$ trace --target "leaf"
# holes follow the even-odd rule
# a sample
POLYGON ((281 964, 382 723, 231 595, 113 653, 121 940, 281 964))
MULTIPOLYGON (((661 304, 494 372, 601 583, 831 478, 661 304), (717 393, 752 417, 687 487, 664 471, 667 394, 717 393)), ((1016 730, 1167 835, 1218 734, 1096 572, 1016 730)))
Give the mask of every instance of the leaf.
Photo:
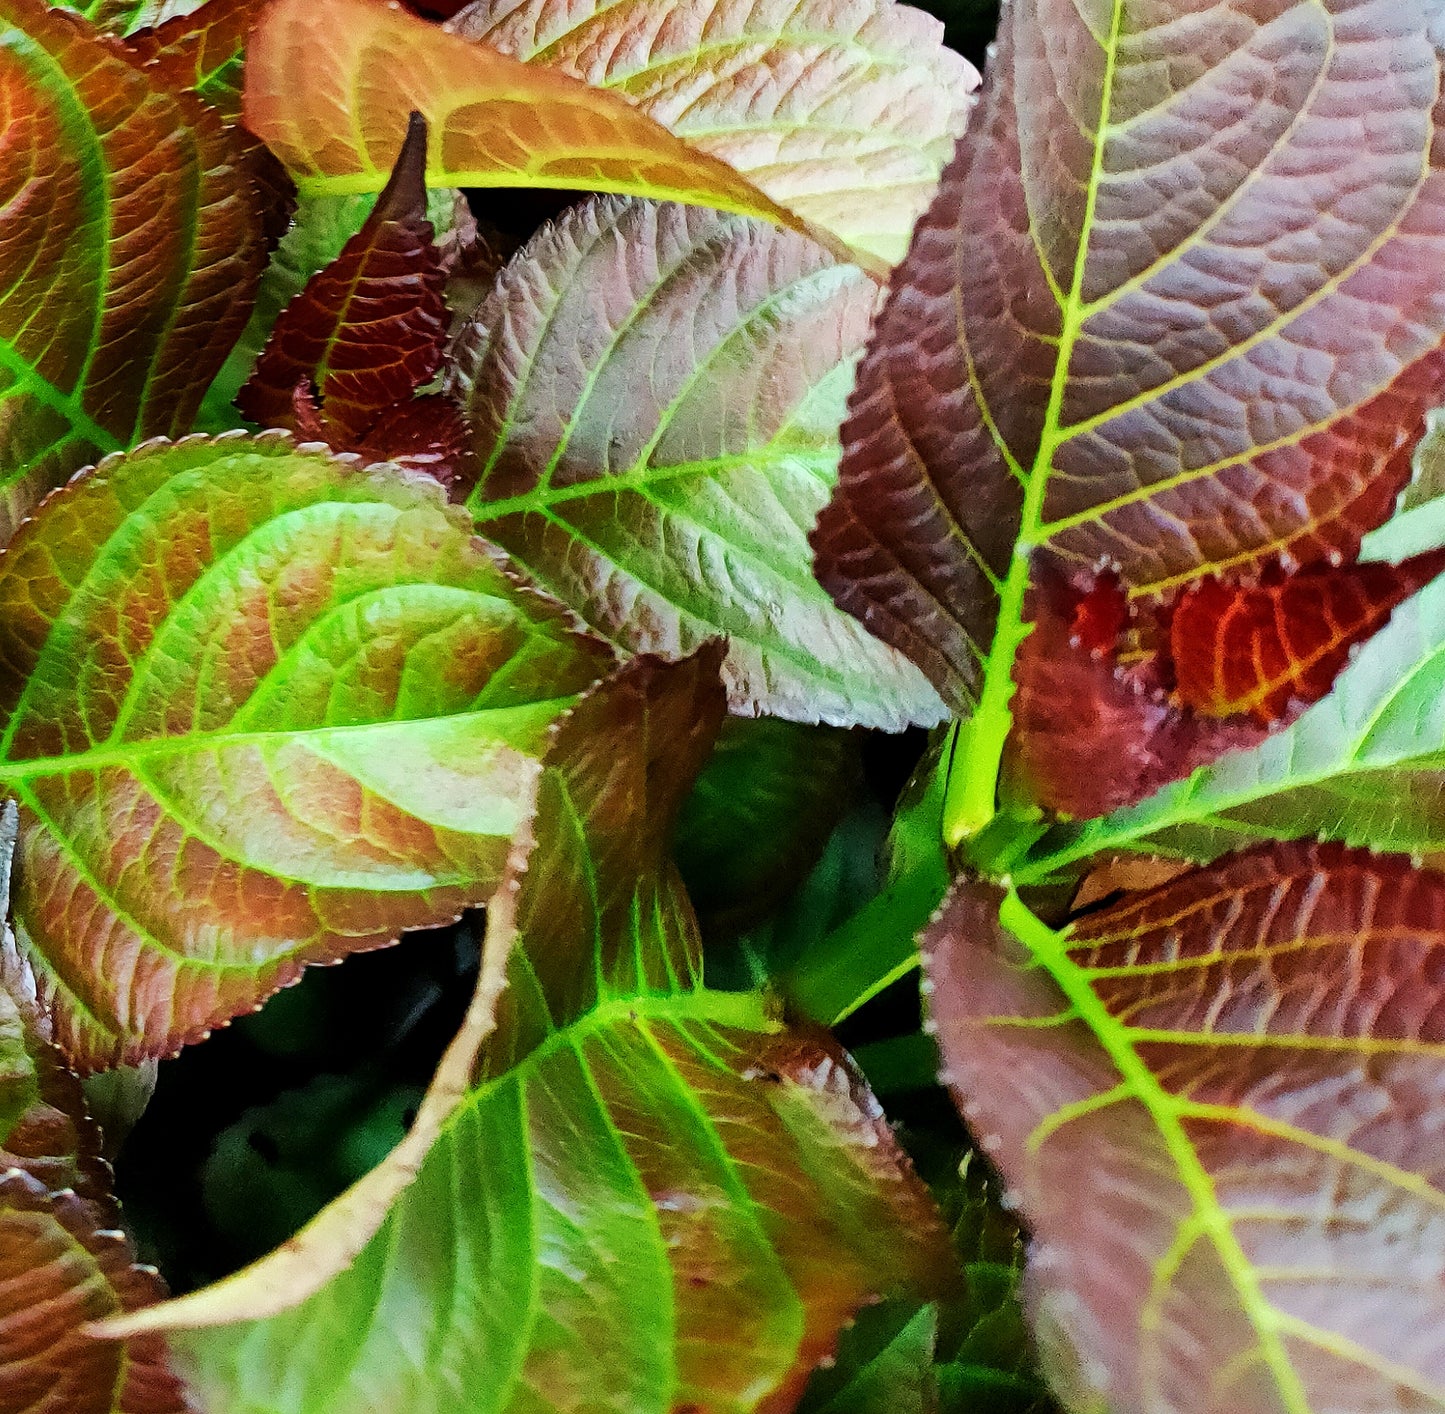
POLYGON ((782 721, 776 718, 729 718, 723 725, 717 744, 680 812, 674 855, 707 937, 733 934, 769 915, 817 862, 829 835, 852 802, 861 773, 860 744, 855 733, 782 721))
POLYGON ((943 1230, 869 1094, 825 1037, 781 1031, 758 997, 702 987, 695 923, 666 851, 671 820, 725 710, 715 647, 676 667, 637 658, 561 724, 543 781, 530 856, 519 842, 512 873, 490 910, 486 966, 504 963, 508 981, 471 1090, 378 1235, 316 1298, 269 1320, 177 1336, 203 1396, 227 1411, 529 1409, 583 1408, 604 1391, 609 1408, 655 1414, 693 1406, 719 1413, 792 1407, 808 1369, 831 1348, 839 1326, 871 1293, 909 1280, 935 1286, 943 1230), (398 1349, 428 1351, 426 1360, 397 1359, 398 1349), (342 1347, 330 1335, 338 1328, 357 1333, 342 1347))
MULTIPOLYGON (((78 1079, 66 1069, 61 1053, 42 1036, 35 1011, 15 992, 0 985, 0 1409, 93 1414, 180 1414, 189 1407, 167 1364, 164 1342, 153 1334, 128 1343, 96 1339, 85 1328, 91 1320, 158 1300, 165 1290, 152 1269, 135 1267, 131 1246, 118 1227, 118 1212, 109 1192, 109 1170, 100 1157, 100 1133, 87 1115, 78 1079)), ((5 874, 16 830, 14 805, 6 808, 5 874)))
POLYGON ((1230 750, 1250 746, 1264 738, 1267 728, 1245 715, 1216 720, 1172 699, 1167 689, 1168 656, 1155 653, 1126 667, 1118 656, 1130 614, 1124 592, 1112 576, 1072 583, 1048 567, 1038 574, 1028 601, 1027 616, 1033 626, 1015 661, 1018 690, 1012 707, 1013 728, 1003 762, 1003 795, 1022 804, 1033 802, 1068 818, 1087 819, 1126 806, 1230 750))
POLYGON ((887 0, 768 0, 735 8, 691 1, 662 7, 648 0, 554 6, 543 0, 476 0, 451 21, 455 32, 513 57, 566 72, 600 90, 620 94, 698 150, 717 156, 750 178, 780 204, 890 266, 903 257, 914 222, 930 200, 955 140, 963 131, 980 77, 970 64, 942 44, 942 25, 921 10, 887 0))
POLYGON ((1129 808, 1074 830, 1060 830, 1042 840, 1031 858, 1013 871, 1020 882, 1040 879, 1094 855, 1122 848, 1162 850, 1205 861, 1249 839, 1318 833, 1349 843, 1425 853, 1445 848, 1445 682, 1445 582, 1436 579, 1394 611, 1389 623, 1361 647, 1327 696, 1290 725, 1248 750, 1230 754, 1129 808))
POLYGON ((174 92, 193 91, 231 122, 241 116, 243 49, 259 8, 258 0, 210 0, 206 3, 129 34, 127 44, 138 55, 155 81, 174 92))
POLYGON ((1255 584, 1230 584, 1213 577, 1190 584, 1170 611, 1170 663, 1175 680, 1174 700, 1207 714, 1220 717, 1247 712, 1266 725, 1292 714, 1297 705, 1320 700, 1329 690, 1351 650, 1378 629, 1398 605, 1445 569, 1445 554, 1437 551, 1397 565, 1368 563, 1339 567, 1317 567, 1255 584))
POLYGON ((282 159, 304 196, 381 190, 393 163, 412 110, 422 113, 434 138, 428 183, 454 187, 534 187, 607 191, 678 200, 760 216, 803 229, 832 244, 839 243, 776 203, 726 163, 690 147, 619 96, 601 92, 553 69, 518 62, 377 0, 272 0, 252 33, 247 53, 244 122, 282 159))
POLYGON ((919 673, 832 605, 809 573, 805 536, 834 479, 838 421, 875 300, 871 282, 799 236, 742 219, 686 208, 602 198, 569 212, 535 238, 508 266, 456 354, 455 385, 473 429, 482 473, 468 502, 480 528, 603 635, 632 651, 682 656, 719 632, 731 639, 726 676, 734 711, 891 728, 939 719, 943 708, 919 673))
POLYGON ((309 963, 390 942, 404 929, 443 922, 489 895, 521 818, 550 722, 605 668, 606 655, 477 543, 432 480, 385 467, 367 471, 275 436, 154 445, 106 463, 53 497, 0 558, 0 785, 20 800, 22 823, 15 914, 20 956, 36 969, 41 997, 72 1060, 86 1069, 168 1052, 264 999, 309 963))
POLYGON ((924 940, 932 1010, 955 1098, 1003 1174, 1033 1233, 1032 1311, 1056 1386, 1069 1407, 1193 1411, 1425 1410, 1445 1405, 1440 1156, 1433 1120, 1442 1084, 1440 966, 1445 950, 1445 877, 1395 857, 1306 842, 1258 847, 1079 920, 1067 936, 1048 931, 1013 896, 972 880, 962 881, 924 940))
POLYGON ((407 405, 418 388, 432 379, 440 367, 449 323, 443 292, 445 276, 426 211, 425 165, 427 138, 425 123, 414 116, 390 181, 358 233, 347 242, 338 256, 309 280, 303 291, 282 310, 254 371, 237 396, 237 407, 252 422, 318 436, 340 451, 355 450, 385 416, 407 405), (299 425, 294 402, 297 388, 316 392, 316 430, 299 425))
POLYGON ((0 87, 9 117, 0 165, 0 379, 0 544, 43 493, 88 461, 151 436, 183 432, 246 318, 264 257, 257 202, 238 147, 199 101, 159 90, 81 19, 33 0, 0 0, 0 87))
POLYGON ((893 280, 850 405, 838 491, 813 535, 819 574, 839 602, 920 665, 955 712, 976 714, 949 835, 973 834, 992 816, 995 771, 1008 731, 1013 661, 1024 638, 1031 565, 1047 558, 1071 569, 1113 568, 1134 597, 1161 592, 1206 574, 1241 574, 1285 553, 1302 565, 1352 558, 1362 534, 1385 518, 1409 475, 1409 451, 1445 387, 1445 295, 1435 274, 1445 254, 1445 152, 1432 138, 1440 82, 1432 6, 1424 0, 1245 0, 1240 5, 1104 4, 1061 9, 1023 0, 1006 8, 984 102, 893 280))

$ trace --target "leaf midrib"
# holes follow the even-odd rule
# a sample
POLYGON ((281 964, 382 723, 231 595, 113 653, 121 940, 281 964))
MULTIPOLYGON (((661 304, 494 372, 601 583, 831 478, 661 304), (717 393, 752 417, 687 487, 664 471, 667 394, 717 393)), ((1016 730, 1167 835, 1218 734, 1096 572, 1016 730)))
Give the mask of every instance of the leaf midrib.
POLYGON ((83 751, 0 762, 0 782, 26 782, 78 771, 118 767, 124 769, 156 758, 181 757, 215 751, 280 743, 324 742, 439 722, 457 725, 495 721, 514 712, 532 717, 548 707, 560 714, 576 700, 575 694, 525 703, 419 717, 297 728, 239 731, 227 727, 179 736, 149 737, 91 747, 83 751))
POLYGON ((1038 920, 1011 887, 1000 907, 1000 923, 1024 945, 1035 962, 1047 972, 1120 1075, 1122 1091, 1139 1104, 1151 1120, 1194 1210, 1183 1224, 1207 1237, 1237 1298, 1241 1313, 1255 1336, 1258 1350, 1275 1384, 1286 1414, 1313 1414, 1312 1404, 1279 1336, 1278 1312, 1262 1293, 1255 1272, 1219 1201, 1213 1180, 1184 1129, 1179 1107, 1138 1053, 1125 1028, 1114 1018, 1068 951, 1063 937, 1038 920))

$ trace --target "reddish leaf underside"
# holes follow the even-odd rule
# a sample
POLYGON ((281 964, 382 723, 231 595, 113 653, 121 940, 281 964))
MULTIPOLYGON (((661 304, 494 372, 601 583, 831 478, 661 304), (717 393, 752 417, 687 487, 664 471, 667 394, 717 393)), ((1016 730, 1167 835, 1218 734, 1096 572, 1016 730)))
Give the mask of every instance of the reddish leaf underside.
POLYGON ((8 115, 0 139, 0 431, 0 541, 42 494, 85 462, 149 436, 185 431, 205 390, 246 320, 264 257, 257 201, 241 147, 199 100, 152 85, 114 40, 97 35, 81 18, 34 0, 0 0, 0 107, 8 115))
POLYGON ((1232 585, 1211 577, 1184 589, 1169 614, 1169 648, 1176 701, 1216 718, 1246 712, 1265 725, 1284 719, 1293 707, 1316 701, 1328 692, 1353 647, 1380 628, 1398 605, 1445 569, 1445 551, 1436 551, 1396 565, 1376 563, 1316 567, 1249 585, 1232 585))
POLYGON ((389 449, 403 450, 407 436, 438 444, 429 423, 444 420, 446 403, 434 399, 425 410, 410 410, 412 395, 440 369, 449 319, 444 297, 445 273, 426 213, 426 124, 414 114, 392 175, 360 231, 348 241, 337 258, 317 274, 279 316, 254 371, 235 401, 245 416, 262 426, 283 428, 324 439, 338 451, 358 450, 367 439, 389 449))
POLYGON ((1084 918, 1060 944, 1011 901, 1000 925, 1000 890, 963 880, 923 940, 932 1004, 948 1081, 972 1129, 988 1149, 1033 1231, 1032 1301, 1042 1340, 1070 1401, 1122 1411, 1175 1410, 1198 1414, 1277 1414, 1282 1409, 1391 1410, 1436 1408, 1445 1389, 1445 1175, 1438 1121, 1445 1108, 1445 876, 1412 868, 1408 858, 1307 842, 1257 847, 1084 918))
POLYGON ((1445 148, 1435 137, 1441 100, 1432 6, 1424 0, 1211 0, 1113 8, 1020 0, 1006 7, 984 100, 892 285, 852 400, 839 487, 814 536, 819 574, 841 604, 916 660, 956 711, 972 708, 1003 602, 1012 640, 1023 605, 1023 578, 1009 557, 1016 536, 1078 568, 1112 564, 1131 590, 1163 590, 1209 572, 1245 571, 1285 551, 1301 564, 1355 553, 1361 535, 1386 517, 1405 479, 1426 409, 1441 399, 1445 318, 1445 148))
POLYGON ((1397 606, 1445 569, 1445 552, 1428 552, 1396 565, 1377 563, 1314 567, 1287 572, 1271 564, 1257 582, 1232 583, 1212 577, 1192 583, 1170 602, 1148 598, 1131 605, 1114 576, 1077 576, 1071 581, 1047 571, 1038 576, 1028 611, 1036 625, 1017 656, 1013 730, 1007 760, 1013 793, 1080 820, 1131 804, 1229 750, 1250 746, 1327 693, 1355 647, 1380 628, 1397 606))
POLYGON ((95 1339, 83 1331, 88 1322, 153 1303, 166 1294, 154 1270, 135 1267, 132 1247, 119 1228, 119 1214, 109 1194, 109 1171, 100 1157, 100 1135, 86 1113, 79 1083, 65 1067, 60 1053, 37 1033, 35 1013, 0 987, 0 1409, 40 1414, 180 1414, 189 1407, 166 1362, 164 1340, 151 1334, 126 1342, 95 1339))

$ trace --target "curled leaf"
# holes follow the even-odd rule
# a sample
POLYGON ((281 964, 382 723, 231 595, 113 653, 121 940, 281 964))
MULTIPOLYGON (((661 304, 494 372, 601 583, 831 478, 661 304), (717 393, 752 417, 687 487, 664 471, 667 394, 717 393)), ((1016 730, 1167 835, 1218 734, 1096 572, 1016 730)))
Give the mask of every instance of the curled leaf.
POLYGON ((35 0, 2 0, 0 15, 0 91, 7 116, 0 175, 0 406, 0 543, 43 494, 82 464, 151 436, 186 431, 210 380, 246 321, 265 255, 257 199, 242 147, 198 100, 154 86, 115 46, 77 17, 35 0))

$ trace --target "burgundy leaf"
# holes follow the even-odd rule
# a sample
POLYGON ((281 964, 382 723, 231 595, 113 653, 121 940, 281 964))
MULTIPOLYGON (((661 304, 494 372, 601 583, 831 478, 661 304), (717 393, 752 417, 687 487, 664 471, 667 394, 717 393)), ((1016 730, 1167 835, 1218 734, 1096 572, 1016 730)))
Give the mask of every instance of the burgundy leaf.
POLYGON ((1067 1407, 1125 1414, 1281 1414, 1282 1410, 1390 1414, 1438 1409, 1445 1380, 1445 1155, 1439 1136, 1445 1092, 1445 877, 1396 856, 1300 841, 1251 849, 1088 916, 1063 935, 1047 930, 1010 895, 976 880, 962 879, 923 941, 932 1010, 951 1090, 1032 1231, 1029 1297, 1046 1364, 1067 1407))
POLYGON ((1017 690, 1013 705, 1013 727, 1004 761, 1005 792, 1076 819, 1092 818, 1138 800, 1228 750, 1253 745, 1268 730, 1247 716, 1215 721, 1171 701, 1159 654, 1150 653, 1126 664, 1119 658, 1131 622, 1125 592, 1112 576, 1067 578, 1053 571, 1042 574, 1030 594, 1028 612, 1035 625, 1015 659, 1017 690))
POLYGON ((1017 0, 1006 7, 984 100, 894 281, 853 395, 839 486, 814 535, 818 572, 839 603, 920 663, 956 711, 973 707, 998 624, 1004 673, 1019 643, 1030 560, 1045 548, 1076 569, 1111 564, 1131 591, 1171 589, 1205 573, 1244 573, 1285 552, 1300 564, 1354 556, 1362 533, 1383 521, 1406 479, 1426 410, 1445 394, 1445 169, 1435 7, 1423 0, 1190 0, 1112 7, 1017 0))
POLYGON ((367 221, 332 263, 316 275, 281 314, 252 375, 237 397, 237 405, 249 419, 264 425, 300 431, 294 404, 295 388, 303 382, 314 388, 326 439, 337 450, 354 450, 385 415, 408 400, 440 367, 448 320, 443 294, 445 275, 425 209, 426 123, 415 115, 391 177, 367 221))

